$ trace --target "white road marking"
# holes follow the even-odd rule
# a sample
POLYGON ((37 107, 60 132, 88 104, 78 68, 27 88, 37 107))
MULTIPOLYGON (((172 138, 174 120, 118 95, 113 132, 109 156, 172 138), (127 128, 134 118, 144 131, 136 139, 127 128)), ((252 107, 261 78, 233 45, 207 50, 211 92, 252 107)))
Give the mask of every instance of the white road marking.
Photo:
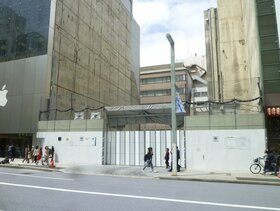
POLYGON ((29 177, 38 178, 47 179, 56 180, 60 180, 73 181, 73 179, 65 178, 50 177, 40 176, 28 175, 20 174, 10 173, 4 172, 0 172, 0 174, 10 175, 14 176, 29 177))
POLYGON ((151 200, 163 201, 172 202, 183 203, 190 204, 194 204, 209 205, 213 206, 230 207, 259 210, 269 210, 280 211, 280 208, 266 207, 256 206, 244 205, 232 204, 218 203, 210 202, 196 201, 188 200, 172 199, 166 198, 150 197, 133 195, 117 194, 109 193, 95 192, 87 191, 75 190, 59 188, 46 187, 42 186, 36 186, 19 184, 11 183, 0 182, 0 185, 12 186, 28 188, 38 189, 56 191, 64 192, 77 193, 94 195, 109 196, 117 197, 130 198, 140 199, 151 200))

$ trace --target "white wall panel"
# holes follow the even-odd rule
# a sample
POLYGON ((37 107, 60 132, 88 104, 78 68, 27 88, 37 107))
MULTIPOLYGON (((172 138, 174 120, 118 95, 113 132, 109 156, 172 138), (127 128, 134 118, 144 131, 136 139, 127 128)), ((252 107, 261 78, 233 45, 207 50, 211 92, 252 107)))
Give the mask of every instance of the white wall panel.
POLYGON ((118 131, 116 135, 116 164, 119 165, 120 163, 120 132, 118 131))
POLYGON ((140 165, 140 145, 139 140, 140 142, 139 135, 139 131, 135 131, 135 165, 140 165))
POLYGON ((154 164, 156 166, 161 166, 162 161, 164 157, 164 152, 162 152, 161 147, 162 144, 164 144, 164 142, 161 142, 164 140, 161 140, 160 131, 156 131, 156 139, 155 144, 154 155, 155 153, 154 164))
POLYGON ((129 131, 126 131, 125 134, 125 164, 128 165, 130 164, 129 159, 130 161, 130 138, 129 131))
POLYGON ((216 130, 194 131, 186 131, 186 135, 187 165, 188 169, 196 170, 200 170, 237 171, 249 171, 249 167, 252 163, 253 159, 264 154, 265 146, 265 130, 261 129, 254 129, 250 130, 216 130))
POLYGON ((102 165, 102 132, 42 132, 38 132, 37 136, 41 141, 37 143, 44 149, 45 146, 54 146, 55 150, 55 161, 59 163, 66 164, 74 164, 72 165, 78 164, 91 164, 102 165))
MULTIPOLYGON (((180 163, 182 167, 185 167, 185 157, 186 159, 187 169, 198 170, 235 171, 248 171, 253 159, 264 154, 265 146, 265 130, 261 129, 254 129, 250 130, 222 130, 186 131, 186 143, 184 143, 184 131, 177 132, 177 141, 180 151, 181 158, 180 163)), ((73 164, 102 164, 102 132, 41 132, 36 135, 42 140, 41 145, 55 145, 58 163, 73 164), (61 137, 61 141, 58 141, 58 137, 61 137)), ((108 133, 107 137, 110 138, 109 145, 107 152, 107 164, 126 165, 143 165, 143 158, 147 147, 151 146, 151 131, 131 131, 123 132, 116 131, 108 133), (121 153, 121 147, 126 150, 121 153), (134 137, 133 142, 129 139, 134 137), (136 145, 133 147, 129 145, 136 145)), ((153 161, 155 166, 164 166, 164 155, 166 146, 171 149, 171 131, 153 131, 152 136, 156 139, 152 141, 154 153, 153 161)))

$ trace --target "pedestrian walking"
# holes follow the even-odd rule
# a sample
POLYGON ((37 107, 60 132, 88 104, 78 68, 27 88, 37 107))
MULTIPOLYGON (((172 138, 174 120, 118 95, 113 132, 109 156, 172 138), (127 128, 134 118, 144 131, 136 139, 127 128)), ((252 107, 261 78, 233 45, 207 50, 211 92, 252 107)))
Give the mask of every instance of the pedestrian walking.
POLYGON ((15 155, 15 147, 12 143, 11 150, 11 161, 14 161, 15 155))
POLYGON ((51 168, 55 168, 55 150, 53 145, 49 150, 49 154, 51 159, 50 158, 50 163, 49 167, 51 168))
POLYGON ((146 167, 151 167, 151 171, 154 172, 155 172, 154 169, 152 161, 153 153, 153 148, 151 147, 149 147, 147 151, 148 151, 146 155, 145 154, 144 159, 145 163, 143 169, 144 171, 146 167))
POLYGON ((166 168, 167 170, 170 166, 170 156, 171 158, 169 148, 166 148, 165 156, 164 156, 166 168))
POLYGON ((278 176, 279 178, 280 176, 280 144, 278 144, 276 150, 276 173, 278 176))
POLYGON ((9 145, 8 148, 8 158, 11 159, 12 157, 12 145, 9 145))
MULTIPOLYGON (((180 172, 180 170, 181 166, 179 164, 180 156, 180 152, 177 145, 176 150, 176 159, 177 171, 180 172)), ((171 168, 169 170, 171 173, 173 164, 171 161, 171 168)), ((171 155, 173 156, 172 153, 171 155)), ((173 161, 173 158, 172 159, 173 161)))
POLYGON ((180 167, 179 163, 180 157, 180 152, 178 146, 177 147, 177 159, 176 157, 177 163, 177 171, 180 172, 181 165, 180 167))
POLYGON ((32 163, 35 162, 34 153, 35 148, 36 147, 32 146, 30 152, 30 158, 32 163))
POLYGON ((38 153, 36 161, 36 165, 38 165, 39 162, 42 158, 42 147, 40 147, 38 151, 38 153))
POLYGON ((48 166, 49 164, 49 148, 50 147, 46 146, 45 145, 44 156, 42 160, 42 164, 43 166, 45 162, 48 166))
POLYGON ((37 160, 39 153, 39 146, 36 146, 34 149, 33 153, 34 159, 34 161, 37 165, 37 160))
POLYGON ((30 155, 30 151, 29 146, 28 144, 25 148, 24 153, 24 158, 22 162, 23 164, 26 160, 27 163, 29 163, 30 155))
POLYGON ((55 150, 53 145, 50 150, 49 148, 49 156, 53 161, 54 158, 55 150))

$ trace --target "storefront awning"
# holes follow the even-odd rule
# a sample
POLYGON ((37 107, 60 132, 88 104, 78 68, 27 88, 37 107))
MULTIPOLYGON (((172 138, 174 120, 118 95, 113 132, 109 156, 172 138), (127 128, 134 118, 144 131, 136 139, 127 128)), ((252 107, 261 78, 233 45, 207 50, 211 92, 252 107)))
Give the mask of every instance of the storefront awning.
MULTIPOLYGON (((171 125, 171 104, 152 104, 150 105, 137 105, 123 106, 119 106, 105 107, 105 110, 107 118, 107 123, 109 127, 124 127, 125 125, 134 124, 157 123, 171 125)), ((184 124, 184 119, 185 113, 183 112, 181 113, 176 113, 177 127, 182 127, 184 124)))

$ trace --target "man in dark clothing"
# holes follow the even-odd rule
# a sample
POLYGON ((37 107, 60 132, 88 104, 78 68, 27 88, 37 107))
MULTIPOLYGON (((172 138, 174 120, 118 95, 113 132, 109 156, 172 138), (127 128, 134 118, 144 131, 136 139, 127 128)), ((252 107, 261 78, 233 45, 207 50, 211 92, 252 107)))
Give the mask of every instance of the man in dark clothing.
POLYGON ((167 170, 169 167, 169 163, 170 155, 169 148, 166 148, 166 152, 164 157, 167 170))
POLYGON ((274 151, 269 151, 271 150, 267 151, 266 150, 267 156, 265 162, 264 170, 264 174, 268 173, 266 172, 276 171, 276 157, 274 153, 272 152, 274 151))
POLYGON ((12 145, 9 145, 8 148, 8 158, 11 159, 12 155, 12 145))
POLYGON ((178 145, 177 148, 177 165, 179 165, 180 153, 179 148, 178 150, 178 145))
MULTIPOLYGON (((177 157, 176 156, 177 166, 177 171, 180 172, 181 165, 180 167, 179 163, 180 157, 180 152, 178 148, 178 145, 177 148, 177 153, 176 151, 177 157)), ((172 172, 172 161, 171 163, 171 167, 169 171, 170 172, 172 172)))
POLYGON ((180 167, 179 163, 180 157, 180 152, 178 148, 178 145, 177 147, 177 171, 180 172, 181 165, 180 167))
POLYGON ((10 161, 14 161, 15 153, 15 146, 12 144, 13 145, 9 145, 8 150, 8 157, 12 160, 10 161))
POLYGON ((16 146, 12 145, 11 150, 11 161, 14 161, 15 155, 15 147, 16 146))

